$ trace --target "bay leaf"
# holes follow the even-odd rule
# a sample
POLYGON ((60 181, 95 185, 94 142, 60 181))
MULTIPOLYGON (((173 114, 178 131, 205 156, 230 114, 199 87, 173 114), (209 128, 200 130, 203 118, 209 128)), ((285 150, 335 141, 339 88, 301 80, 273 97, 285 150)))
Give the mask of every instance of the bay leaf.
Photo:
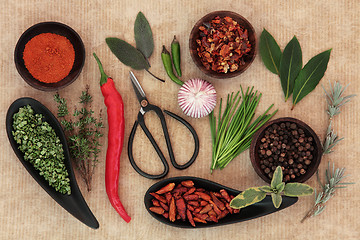
POLYGON ((293 197, 310 195, 313 194, 313 188, 306 184, 298 183, 287 183, 285 186, 284 190, 284 194, 287 196, 293 197))
POLYGON ((330 55, 332 49, 323 52, 315 56, 311 59, 309 61, 300 72, 295 81, 293 92, 293 105, 292 110, 299 101, 313 90, 315 89, 321 79, 324 75, 329 61, 330 55))
POLYGON ((294 36, 284 49, 280 63, 280 79, 286 102, 289 97, 293 91, 295 81, 302 67, 302 53, 300 45, 296 37, 294 36))
POLYGON ((263 62, 264 64, 267 68, 269 70, 275 74, 280 75, 279 66, 280 68, 280 62, 282 55, 280 48, 276 41, 270 33, 265 29, 264 29, 260 37, 259 47, 259 51, 263 62))
POLYGON ((243 208, 250 205, 254 204, 261 201, 262 200, 266 197, 266 193, 263 191, 258 187, 251 187, 253 188, 249 188, 242 192, 234 198, 232 200, 230 203, 230 207, 237 209, 243 208))
POLYGON ((134 32, 136 44, 136 48, 147 58, 148 58, 152 55, 154 48, 154 44, 152 31, 148 21, 142 12, 139 12, 136 18, 134 26, 134 32))
POLYGON ((124 64, 131 67, 132 68, 138 70, 146 69, 146 71, 150 67, 147 61, 142 53, 134 47, 125 41, 117 38, 106 38, 106 42, 108 46, 115 56, 124 64))

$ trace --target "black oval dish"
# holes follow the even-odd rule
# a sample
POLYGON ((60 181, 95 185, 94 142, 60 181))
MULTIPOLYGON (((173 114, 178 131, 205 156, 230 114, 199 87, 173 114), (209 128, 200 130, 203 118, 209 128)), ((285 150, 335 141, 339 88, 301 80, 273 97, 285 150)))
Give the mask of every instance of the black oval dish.
POLYGON ((99 228, 99 223, 89 208, 83 197, 77 184, 71 164, 70 159, 69 151, 64 133, 59 123, 56 118, 46 107, 36 100, 31 98, 19 98, 11 104, 8 110, 6 118, 6 127, 8 138, 13 149, 20 161, 30 174, 47 193, 59 204, 66 210, 79 220, 88 226, 95 229, 99 228), (63 146, 65 158, 65 163, 69 176, 71 188, 71 194, 69 195, 62 194, 58 192, 52 187, 48 183, 41 175, 40 177, 38 170, 35 169, 32 164, 24 160, 22 152, 18 149, 18 145, 15 141, 12 135, 13 127, 12 125, 13 121, 13 116, 20 108, 27 105, 30 105, 36 113, 40 113, 44 116, 44 120, 50 124, 55 131, 63 146))
MULTIPOLYGON (((168 219, 149 210, 152 205, 152 201, 153 197, 149 194, 152 192, 156 192, 156 191, 170 183, 178 184, 185 180, 192 180, 196 188, 204 188, 205 190, 218 192, 222 189, 225 189, 229 194, 234 196, 238 195, 241 191, 236 190, 205 179, 195 177, 185 176, 169 178, 156 183, 149 188, 146 193, 144 199, 145 207, 152 217, 163 223, 174 227, 185 228, 193 228, 190 223, 186 220, 186 221, 177 220, 174 222, 172 222, 168 219)), ((260 202, 250 206, 243 208, 239 213, 235 214, 229 214, 217 223, 213 222, 203 223, 196 223, 196 228, 200 228, 213 227, 235 223, 245 221, 264 216, 271 213, 276 212, 292 205, 297 202, 298 198, 296 197, 289 197, 283 196, 281 206, 277 209, 274 207, 270 196, 266 196, 266 198, 260 202)))
POLYGON ((80 37, 73 29, 66 25, 58 22, 42 22, 32 26, 23 33, 19 39, 15 48, 14 57, 15 63, 17 70, 23 79, 31 86, 39 90, 46 91, 55 91, 65 87, 69 85, 76 80, 80 73, 83 67, 85 60, 85 48, 83 43, 80 37), (23 57, 23 53, 25 48, 26 43, 34 37, 42 33, 52 33, 60 35, 66 37, 70 41, 74 48, 75 54, 75 58, 73 66, 69 74, 63 79, 58 82, 54 83, 47 83, 41 82, 34 78, 30 73, 25 66, 23 57))

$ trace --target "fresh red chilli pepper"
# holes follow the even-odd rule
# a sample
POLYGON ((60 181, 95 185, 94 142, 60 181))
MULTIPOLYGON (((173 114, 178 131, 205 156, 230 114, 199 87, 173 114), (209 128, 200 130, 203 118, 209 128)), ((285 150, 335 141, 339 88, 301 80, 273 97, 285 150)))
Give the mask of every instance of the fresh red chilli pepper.
POLYGON ((105 181, 106 191, 110 202, 115 209, 123 219, 127 222, 131 220, 121 202, 118 193, 120 162, 120 156, 122 151, 124 139, 124 129, 125 125, 124 116, 124 106, 122 98, 118 91, 116 89, 113 80, 105 74, 101 63, 94 52, 94 56, 99 66, 101 74, 100 84, 102 93, 104 97, 104 102, 107 108, 108 122, 108 146, 106 156, 105 181))

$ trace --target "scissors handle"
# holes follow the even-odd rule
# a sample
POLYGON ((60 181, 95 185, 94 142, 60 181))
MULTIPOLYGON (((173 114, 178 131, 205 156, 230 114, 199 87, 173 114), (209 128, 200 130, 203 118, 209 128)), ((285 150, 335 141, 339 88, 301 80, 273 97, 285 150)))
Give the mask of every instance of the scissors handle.
POLYGON ((195 148, 192 156, 188 162, 182 165, 177 164, 177 163, 175 160, 175 158, 171 158, 172 165, 176 168, 180 170, 188 168, 196 159, 197 155, 198 157, 199 149, 199 139, 197 134, 195 130, 186 120, 175 114, 169 111, 165 110, 164 111, 164 112, 181 123, 188 128, 192 135, 194 139, 195 148))
MULTIPOLYGON (((142 115, 139 111, 138 117, 138 121, 135 121, 134 125, 131 131, 129 138, 128 149, 128 153, 130 162, 133 167, 140 175, 150 179, 158 179, 166 176, 169 170, 169 166, 161 150, 150 132, 145 124, 143 113, 142 115), (160 174, 155 175, 146 173, 138 167, 133 157, 133 143, 134 137, 139 124, 150 141, 158 155, 161 160, 164 167, 164 171, 160 174)), ((191 132, 194 138, 195 144, 195 150, 190 160, 186 163, 182 165, 176 163, 169 135, 167 126, 164 115, 162 111, 159 107, 149 104, 144 108, 144 112, 153 111, 156 113, 160 120, 162 127, 167 146, 168 151, 172 165, 178 169, 185 169, 191 165, 195 160, 198 154, 199 150, 199 140, 197 135, 195 131, 190 124, 180 117, 175 114, 165 110, 164 112, 175 119, 179 121, 187 127, 191 132)))
POLYGON ((135 170, 137 172, 142 176, 151 179, 158 179, 162 178, 167 175, 169 170, 169 166, 163 154, 149 131, 144 130, 145 133, 148 137, 151 142, 155 142, 156 145, 153 145, 161 160, 164 167, 164 171, 160 174, 149 174, 145 172, 139 168, 134 160, 133 155, 133 142, 136 130, 139 123, 140 122, 136 121, 135 122, 131 131, 129 139, 128 148, 128 154, 130 162, 132 166, 135 170))
MULTIPOLYGON (((155 140, 145 124, 144 117, 139 111, 138 120, 135 122, 129 137, 128 150, 129 159, 131 164, 136 171, 141 175, 147 178, 152 179, 159 179, 167 175, 169 170, 169 166, 164 155, 155 140), (164 171, 160 174, 155 175, 149 174, 145 172, 139 168, 134 160, 132 150, 133 142, 136 131, 138 125, 140 125, 146 135, 150 141, 158 155, 164 167, 164 171)), ((160 120, 163 130, 166 141, 167 147, 169 151, 170 158, 173 159, 174 157, 169 136, 165 119, 161 109, 155 105, 149 104, 144 108, 144 112, 153 111, 156 113, 160 120)))

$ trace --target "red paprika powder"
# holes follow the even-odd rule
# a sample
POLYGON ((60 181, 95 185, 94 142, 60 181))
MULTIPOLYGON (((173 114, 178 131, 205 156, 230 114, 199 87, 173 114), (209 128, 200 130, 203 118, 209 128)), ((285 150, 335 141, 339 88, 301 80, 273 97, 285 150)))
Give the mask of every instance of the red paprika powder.
POLYGON ((32 38, 26 45, 23 53, 23 57, 25 65, 28 70, 33 77, 41 82, 48 83, 55 83, 61 80, 67 76, 70 72, 73 66, 75 58, 75 52, 72 44, 66 37, 51 33, 42 33, 32 38))

